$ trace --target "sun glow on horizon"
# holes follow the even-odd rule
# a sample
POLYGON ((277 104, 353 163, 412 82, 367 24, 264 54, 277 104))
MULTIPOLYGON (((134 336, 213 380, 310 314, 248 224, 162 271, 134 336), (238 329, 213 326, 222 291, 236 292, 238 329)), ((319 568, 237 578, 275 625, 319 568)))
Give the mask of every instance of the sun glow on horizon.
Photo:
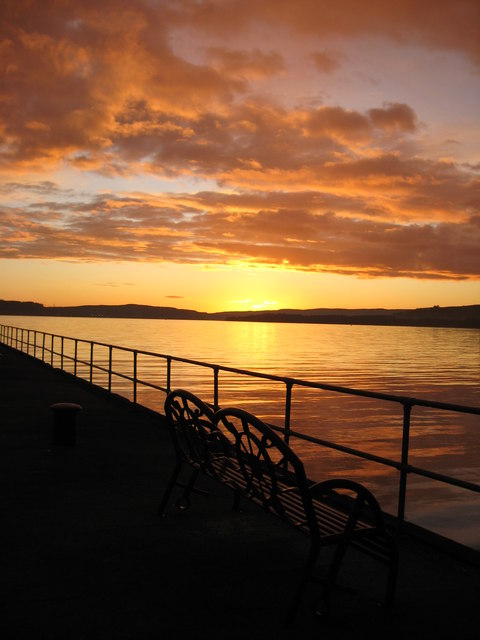
POLYGON ((38 302, 47 306, 75 306, 87 304, 143 304, 157 306, 172 306, 206 312, 262 310, 325 308, 407 308, 480 304, 480 285, 473 289, 471 282, 413 281, 399 278, 394 289, 388 279, 377 279, 373 281, 334 274, 318 274, 283 270, 280 279, 276 269, 208 269, 209 277, 205 279, 205 268, 192 265, 175 265, 132 262, 119 262, 112 264, 85 263, 79 272, 75 264, 67 262, 26 260, 11 270, 12 261, 0 260, 0 271, 5 275, 1 298, 8 300, 19 300, 18 291, 23 290, 22 300, 38 302))

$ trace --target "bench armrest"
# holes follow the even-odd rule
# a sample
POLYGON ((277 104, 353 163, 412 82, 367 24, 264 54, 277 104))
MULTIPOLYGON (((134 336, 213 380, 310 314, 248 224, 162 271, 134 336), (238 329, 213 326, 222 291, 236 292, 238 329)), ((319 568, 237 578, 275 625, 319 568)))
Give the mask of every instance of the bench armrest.
POLYGON ((319 500, 333 498, 341 499, 341 491, 349 492, 351 498, 350 502, 346 500, 342 501, 342 505, 345 511, 359 511, 368 510, 376 525, 382 529, 384 528, 383 515, 379 503, 372 493, 363 485, 353 480, 343 479, 338 479, 332 479, 316 483, 310 486, 308 490, 312 500, 319 500))

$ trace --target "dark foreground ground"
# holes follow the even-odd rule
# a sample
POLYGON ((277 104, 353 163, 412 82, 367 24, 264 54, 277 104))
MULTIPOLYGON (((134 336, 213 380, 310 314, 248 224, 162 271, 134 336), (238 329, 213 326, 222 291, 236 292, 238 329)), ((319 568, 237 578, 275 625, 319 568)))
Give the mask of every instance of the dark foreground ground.
POLYGON ((172 639, 188 637, 237 639, 304 638, 402 638, 409 639, 452 638, 456 640, 477 638, 480 618, 480 570, 472 561, 460 560, 426 544, 404 537, 400 541, 401 565, 396 606, 390 614, 377 607, 374 598, 383 579, 383 570, 367 559, 352 552, 346 560, 342 581, 362 587, 357 595, 340 591, 335 594, 335 607, 329 620, 317 620, 310 610, 317 592, 314 586, 308 592, 293 629, 282 630, 281 619, 307 549, 307 539, 252 507, 239 514, 232 513, 230 495, 215 484, 208 499, 197 495, 190 510, 181 512, 171 508, 167 518, 158 518, 156 508, 173 463, 173 450, 162 420, 103 393, 0 345, 1 554, 0 632, 2 639, 67 639, 172 639), (74 447, 51 446, 52 414, 48 406, 57 401, 79 402, 84 408, 78 418, 77 443, 74 447))

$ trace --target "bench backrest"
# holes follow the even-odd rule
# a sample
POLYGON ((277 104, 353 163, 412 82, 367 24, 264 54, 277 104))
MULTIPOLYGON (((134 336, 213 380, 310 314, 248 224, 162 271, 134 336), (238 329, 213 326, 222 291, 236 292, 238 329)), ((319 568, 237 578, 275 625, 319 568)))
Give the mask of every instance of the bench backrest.
POLYGON ((198 397, 189 391, 178 389, 168 394, 165 403, 165 414, 168 421, 177 455, 182 460, 205 472, 212 474, 211 463, 215 452, 220 452, 228 444, 213 422, 214 411, 198 397))
POLYGON ((309 485, 306 476, 303 463, 293 451, 274 430, 255 416, 239 408, 224 408, 215 413, 213 421, 230 441, 244 479, 243 493, 261 505, 267 511, 271 511, 295 526, 308 527, 312 533, 317 533, 317 522, 308 489, 309 485), (299 502, 304 506, 299 511, 299 502))

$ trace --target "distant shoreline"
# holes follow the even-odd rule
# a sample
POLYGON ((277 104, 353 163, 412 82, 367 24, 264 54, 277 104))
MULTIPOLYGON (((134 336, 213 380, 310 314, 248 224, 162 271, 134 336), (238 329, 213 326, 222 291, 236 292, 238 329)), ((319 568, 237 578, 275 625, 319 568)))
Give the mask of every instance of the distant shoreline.
POLYGON ((218 320, 255 322, 366 325, 391 326, 408 326, 450 328, 480 328, 480 304, 476 305, 445 307, 436 306, 427 308, 405 309, 311 309, 304 310, 286 309, 271 311, 239 311, 210 313, 178 308, 131 304, 121 305, 88 305, 65 307, 46 307, 39 303, 0 300, 0 316, 63 317, 84 317, 138 319, 218 320))

